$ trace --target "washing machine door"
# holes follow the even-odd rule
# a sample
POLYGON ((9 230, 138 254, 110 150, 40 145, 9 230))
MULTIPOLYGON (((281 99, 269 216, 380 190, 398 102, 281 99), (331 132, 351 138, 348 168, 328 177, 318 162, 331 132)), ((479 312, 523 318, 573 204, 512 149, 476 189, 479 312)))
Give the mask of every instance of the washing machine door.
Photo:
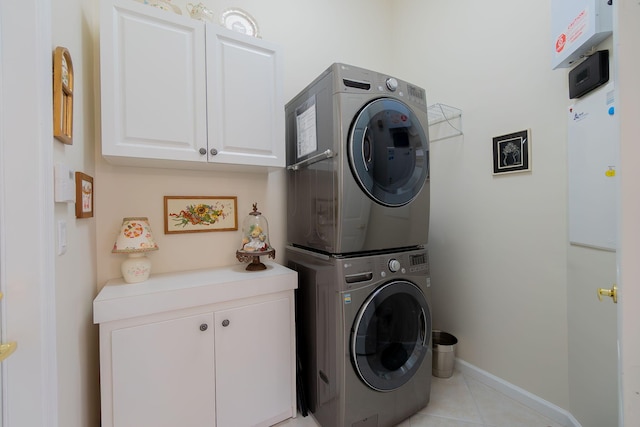
POLYGON ((359 185, 370 198, 383 206, 396 207, 410 203, 419 193, 428 178, 429 168, 429 151, 427 133, 411 108, 401 101, 391 98, 381 98, 368 103, 357 115, 350 130, 348 144, 351 170, 359 185))
POLYGON ((351 357, 354 368, 363 382, 373 389, 380 391, 391 391, 400 387, 410 380, 420 367, 429 349, 429 340, 431 336, 431 314, 424 295, 417 285, 407 281, 393 281, 379 287, 369 296, 360 309, 353 325, 350 346, 351 357))

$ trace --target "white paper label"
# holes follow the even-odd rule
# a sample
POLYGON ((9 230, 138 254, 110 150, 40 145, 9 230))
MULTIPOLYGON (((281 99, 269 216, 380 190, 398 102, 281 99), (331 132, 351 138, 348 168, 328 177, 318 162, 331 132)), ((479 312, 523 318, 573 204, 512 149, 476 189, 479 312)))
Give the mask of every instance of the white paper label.
POLYGON ((311 98, 300 108, 302 112, 296 111, 297 137, 297 158, 299 158, 314 152, 317 150, 316 108, 315 98, 311 98))

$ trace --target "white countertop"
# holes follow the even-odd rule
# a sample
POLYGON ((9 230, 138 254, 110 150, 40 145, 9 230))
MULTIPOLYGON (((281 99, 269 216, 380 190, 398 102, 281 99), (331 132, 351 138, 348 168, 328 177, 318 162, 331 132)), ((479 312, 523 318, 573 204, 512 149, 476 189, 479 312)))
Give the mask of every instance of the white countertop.
POLYGON ((246 271, 246 264, 240 264, 224 267, 151 275, 149 279, 140 283, 128 284, 121 278, 108 281, 94 300, 94 324, 157 313, 161 312, 217 303, 273 293, 297 288, 297 272, 276 263, 265 260, 266 270, 258 271, 246 271))

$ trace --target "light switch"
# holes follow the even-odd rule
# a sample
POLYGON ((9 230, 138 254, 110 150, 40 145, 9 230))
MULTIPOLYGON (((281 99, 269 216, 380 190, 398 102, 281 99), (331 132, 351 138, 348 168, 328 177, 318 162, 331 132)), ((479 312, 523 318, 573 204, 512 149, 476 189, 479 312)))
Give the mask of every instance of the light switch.
POLYGON ((58 222, 58 249, 57 254, 62 255, 66 253, 67 247, 67 230, 66 221, 62 220, 58 222))

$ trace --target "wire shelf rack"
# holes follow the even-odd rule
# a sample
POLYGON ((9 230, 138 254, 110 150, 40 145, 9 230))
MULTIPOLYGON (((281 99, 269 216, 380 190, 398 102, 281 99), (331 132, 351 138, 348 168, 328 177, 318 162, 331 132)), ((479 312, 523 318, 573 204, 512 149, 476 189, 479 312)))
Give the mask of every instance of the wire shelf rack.
POLYGON ((440 103, 436 103, 427 108, 429 128, 430 141, 433 142, 455 137, 463 134, 462 127, 462 112, 460 109, 440 103))

